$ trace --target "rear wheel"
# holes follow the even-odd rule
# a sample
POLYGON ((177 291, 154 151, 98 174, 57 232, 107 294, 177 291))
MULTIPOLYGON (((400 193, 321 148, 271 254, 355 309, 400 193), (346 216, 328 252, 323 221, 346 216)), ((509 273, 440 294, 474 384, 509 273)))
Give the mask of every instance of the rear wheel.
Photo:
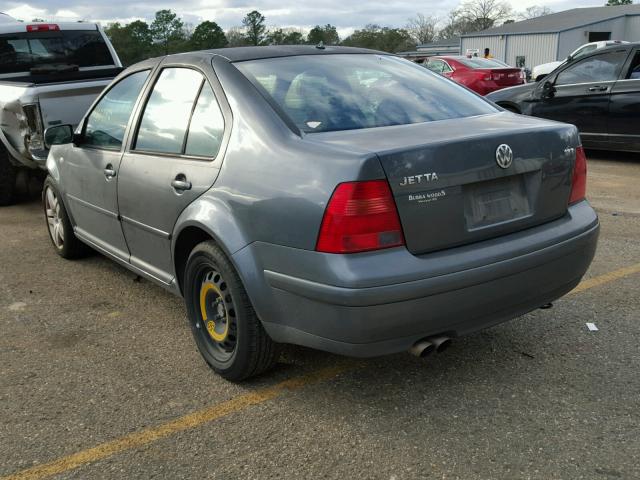
POLYGON ((15 193, 17 169, 9 160, 8 153, 4 147, 0 145, 0 206, 4 206, 12 204, 15 199, 15 193))
POLYGON ((60 256, 67 259, 78 258, 85 255, 89 251, 88 247, 77 239, 74 233, 67 213, 54 182, 51 178, 47 178, 44 183, 42 196, 44 212, 50 239, 55 250, 60 256))
POLYGON ((224 253, 213 241, 207 241, 196 246, 190 255, 185 269, 184 284, 185 300, 193 336, 200 352, 212 369, 225 378, 232 381, 238 381, 260 374, 273 366, 277 362, 280 351, 279 346, 268 336, 255 312, 239 277, 233 266, 224 253))

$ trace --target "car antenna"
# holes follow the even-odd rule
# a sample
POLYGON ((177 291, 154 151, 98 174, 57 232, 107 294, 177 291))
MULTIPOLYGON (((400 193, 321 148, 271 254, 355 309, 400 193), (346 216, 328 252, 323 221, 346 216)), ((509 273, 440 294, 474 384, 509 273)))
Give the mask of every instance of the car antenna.
POLYGON ((316 46, 317 49, 324 50, 325 48, 324 42, 322 41, 320 41, 316 46))

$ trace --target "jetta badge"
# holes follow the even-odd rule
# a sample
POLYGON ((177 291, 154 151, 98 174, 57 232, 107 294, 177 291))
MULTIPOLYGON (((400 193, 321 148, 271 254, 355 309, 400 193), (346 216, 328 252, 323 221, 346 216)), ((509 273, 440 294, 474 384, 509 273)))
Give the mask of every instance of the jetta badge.
POLYGON ((506 169, 510 167, 513 161, 513 154, 512 150, 508 144, 502 144, 497 147, 496 153, 496 161, 499 167, 506 169))

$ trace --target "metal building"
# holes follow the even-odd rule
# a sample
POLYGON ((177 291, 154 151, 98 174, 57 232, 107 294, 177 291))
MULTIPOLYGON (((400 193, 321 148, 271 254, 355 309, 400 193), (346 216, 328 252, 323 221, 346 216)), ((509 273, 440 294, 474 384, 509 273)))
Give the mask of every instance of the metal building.
POLYGON ((486 30, 463 35, 461 39, 461 54, 477 52, 481 56, 485 48, 489 48, 494 57, 514 66, 531 68, 542 63, 565 59, 570 53, 585 43, 604 40, 640 41, 640 4, 631 5, 585 8, 578 8, 519 22, 511 23, 486 30))

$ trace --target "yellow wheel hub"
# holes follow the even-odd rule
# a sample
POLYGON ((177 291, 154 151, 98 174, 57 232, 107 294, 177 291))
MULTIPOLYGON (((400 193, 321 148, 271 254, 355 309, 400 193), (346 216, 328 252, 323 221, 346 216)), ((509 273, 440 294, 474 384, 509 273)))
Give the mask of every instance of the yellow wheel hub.
POLYGON ((207 331, 212 339, 217 342, 225 342, 229 331, 229 322, 228 313, 224 303, 224 297, 218 286, 208 281, 202 284, 200 292, 200 306, 202 318, 206 327, 207 331))

